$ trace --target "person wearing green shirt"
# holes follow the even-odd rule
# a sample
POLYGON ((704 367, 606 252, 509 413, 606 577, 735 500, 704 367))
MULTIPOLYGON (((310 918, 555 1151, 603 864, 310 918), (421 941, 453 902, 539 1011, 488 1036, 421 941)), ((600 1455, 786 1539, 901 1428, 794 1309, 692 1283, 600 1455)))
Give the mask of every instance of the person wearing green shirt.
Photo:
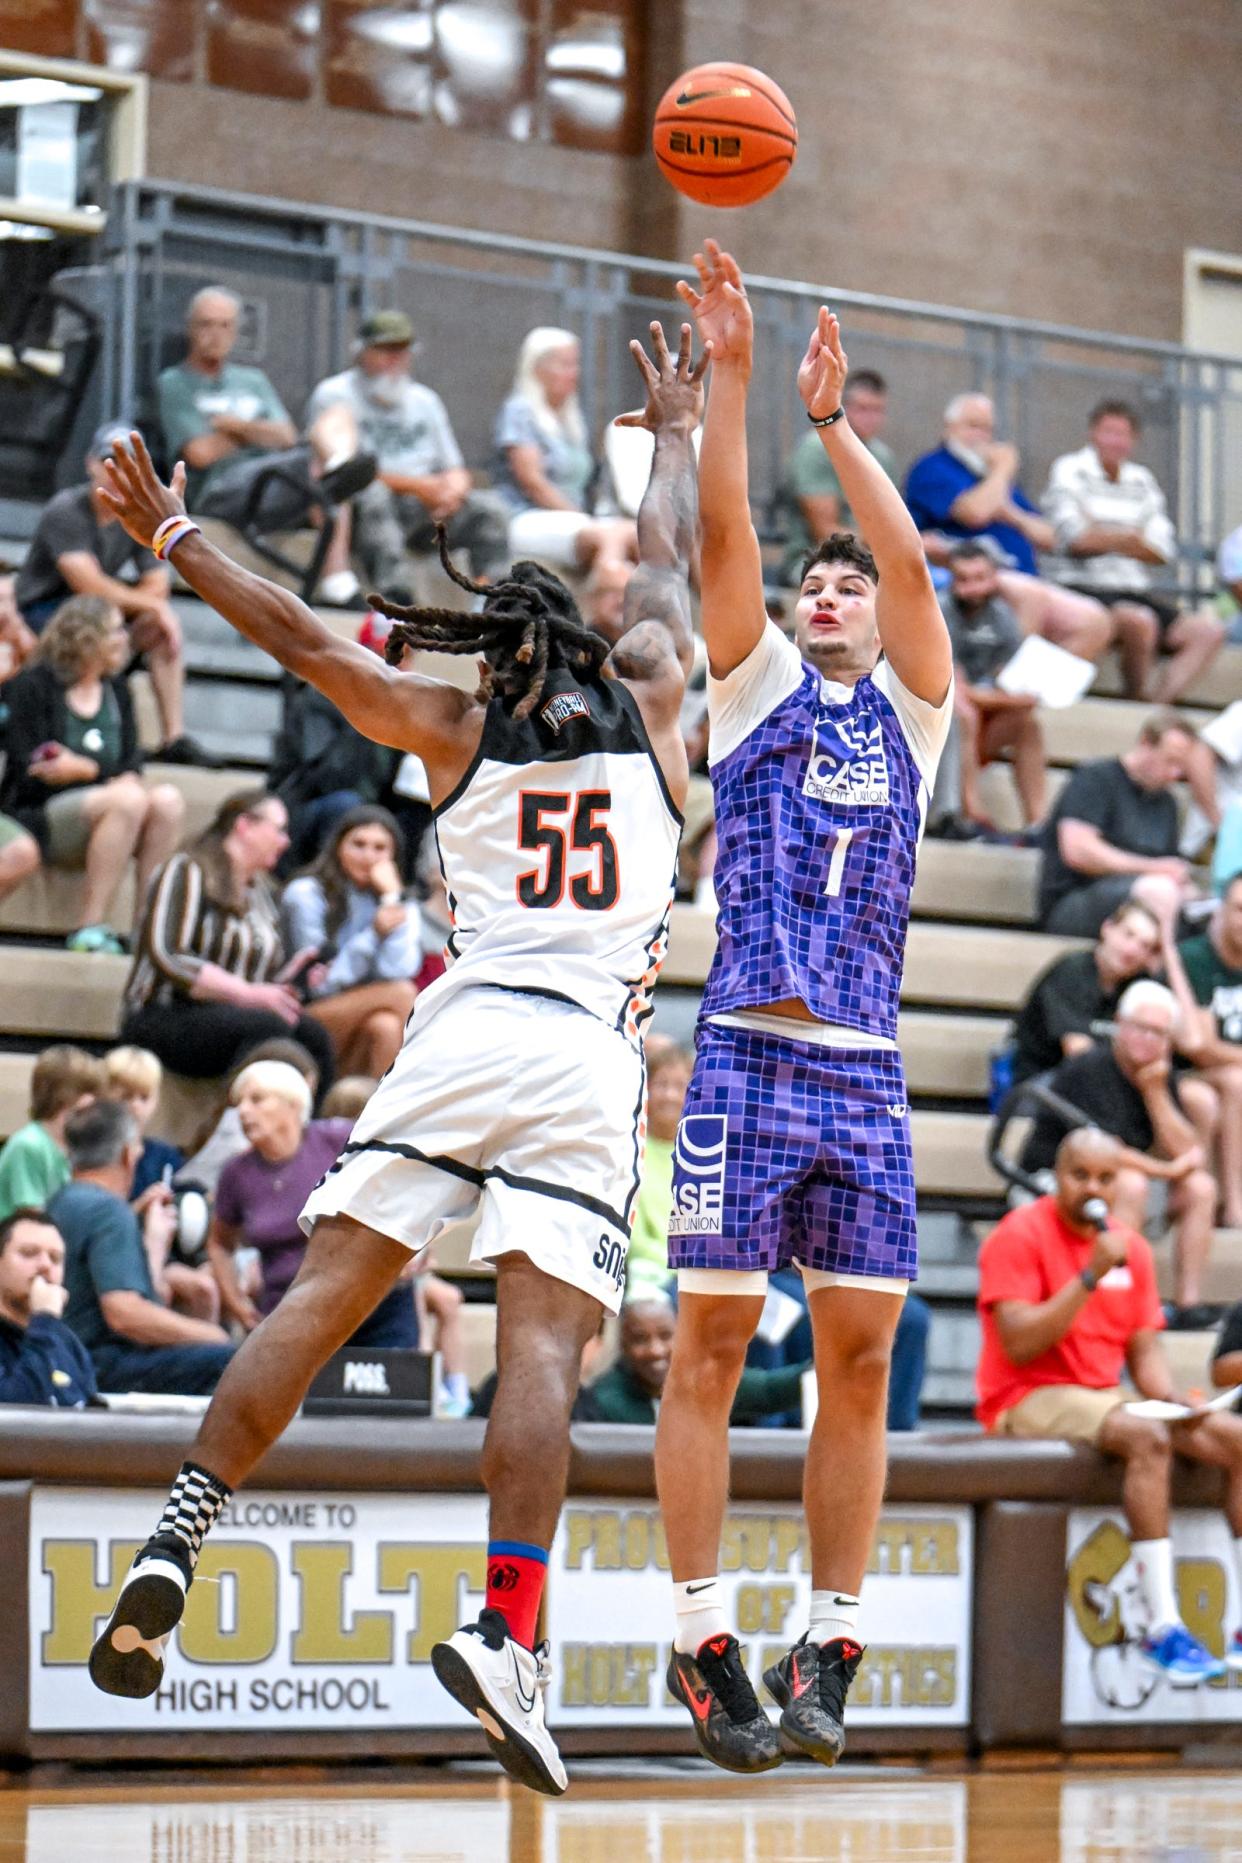
MULTIPOLYGON (((188 351, 184 361, 161 372, 158 385, 159 420, 169 464, 182 459, 187 467, 187 508, 197 516, 217 518, 237 528, 252 520, 264 531, 291 529, 320 520, 324 503, 337 507, 365 488, 375 476, 376 458, 356 450, 356 436, 326 415, 301 445, 296 426, 264 370, 229 360, 238 337, 241 303, 232 291, 208 286, 191 299, 187 322, 188 351), (250 510, 256 482, 274 466, 280 473, 264 482, 257 511, 250 510)), ((357 582, 349 568, 348 526, 338 523, 320 586, 325 600, 344 601, 357 594, 357 582)))
POLYGON ((1242 874, 1235 874, 1227 885, 1206 932, 1178 944, 1168 961, 1169 982, 1179 1000, 1183 1018, 1179 1046, 1194 1065, 1198 1074, 1212 1085, 1221 1100, 1216 1140, 1221 1225, 1230 1228, 1242 1227, 1242 874))
MULTIPOLYGON (((789 461, 780 501, 787 525, 787 549, 782 565, 782 581, 792 587, 800 582, 804 558, 836 530, 855 531, 856 524, 837 475, 816 432, 806 434, 789 461)), ((880 373, 866 368, 851 372, 842 398, 852 428, 893 482, 897 483, 896 457, 880 436, 887 417, 887 385, 880 373)))
MULTIPOLYGON (((661 1296, 644 1295, 627 1302, 621 1311, 620 1356, 614 1365, 586 1389, 590 1420, 611 1423, 655 1425, 658 1404, 668 1375, 675 1316, 670 1302, 661 1296)), ((811 1360, 774 1370, 743 1368, 729 1422, 734 1425, 799 1408, 802 1375, 811 1368, 811 1360)))
POLYGON ((37 1059, 31 1074, 30 1122, 16 1130, 0 1150, 0 1222, 18 1208, 42 1209, 70 1179, 70 1167, 64 1141, 65 1122, 77 1108, 89 1104, 102 1089, 103 1065, 78 1047, 64 1044, 47 1048, 37 1059))
POLYGON ((693 1065, 692 1056, 679 1046, 671 1045, 648 1057, 647 1137, 627 1261, 626 1297, 633 1300, 639 1293, 664 1295, 675 1279, 668 1265, 668 1223, 671 1210, 674 1144, 693 1065))

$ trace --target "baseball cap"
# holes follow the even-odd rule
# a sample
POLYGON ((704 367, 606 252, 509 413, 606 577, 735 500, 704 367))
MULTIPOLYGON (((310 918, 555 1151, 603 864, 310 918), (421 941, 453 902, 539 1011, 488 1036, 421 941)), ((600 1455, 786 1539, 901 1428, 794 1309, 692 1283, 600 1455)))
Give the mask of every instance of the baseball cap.
POLYGON ((366 346, 403 347, 414 344, 415 336, 414 327, 410 318, 402 311, 395 309, 383 309, 372 313, 363 320, 359 329, 359 341, 366 346))
POLYGON ((123 421, 111 421, 103 424, 96 431, 87 450, 87 459, 105 460, 111 457, 115 445, 119 442, 123 445, 128 445, 131 426, 123 421))

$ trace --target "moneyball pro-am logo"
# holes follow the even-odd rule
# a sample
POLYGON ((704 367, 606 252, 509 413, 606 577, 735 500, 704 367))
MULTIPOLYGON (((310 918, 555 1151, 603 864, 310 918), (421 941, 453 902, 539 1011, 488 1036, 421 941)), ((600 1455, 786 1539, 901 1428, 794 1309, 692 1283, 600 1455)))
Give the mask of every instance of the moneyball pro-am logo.
POLYGON ((670 1236, 721 1235, 723 1208, 728 1118, 726 1114, 688 1114, 681 1120, 675 1145, 674 1196, 669 1225, 670 1236))
POLYGON ((818 720, 802 793, 809 798, 831 803, 859 806, 890 804, 890 789, 881 722, 875 713, 861 713, 847 718, 818 720))

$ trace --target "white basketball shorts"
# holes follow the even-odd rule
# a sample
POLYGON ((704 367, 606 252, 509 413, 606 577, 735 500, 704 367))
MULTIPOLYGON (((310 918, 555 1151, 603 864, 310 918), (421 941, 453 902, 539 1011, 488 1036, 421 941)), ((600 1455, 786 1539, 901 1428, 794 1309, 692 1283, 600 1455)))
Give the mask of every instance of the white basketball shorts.
POLYGON ((491 1261, 518 1250, 543 1271, 594 1296, 611 1312, 620 1307, 645 1128, 645 1065, 635 1045, 589 1012, 560 999, 480 984, 463 988, 420 1027, 417 1009, 401 1052, 359 1118, 340 1158, 310 1196, 299 1219, 308 1235, 317 1218, 344 1214, 419 1253, 450 1226, 480 1214, 470 1259, 491 1261))

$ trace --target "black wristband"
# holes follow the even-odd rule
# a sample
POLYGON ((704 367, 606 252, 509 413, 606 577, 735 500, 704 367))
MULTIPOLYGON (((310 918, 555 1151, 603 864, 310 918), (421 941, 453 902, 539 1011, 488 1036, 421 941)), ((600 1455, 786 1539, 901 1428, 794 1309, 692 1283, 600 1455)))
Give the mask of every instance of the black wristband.
POLYGON ((818 428, 825 428, 842 419, 845 413, 843 405, 826 417, 816 417, 808 411, 808 419, 812 425, 818 428))
POLYGON ((1093 1293, 1098 1285, 1099 1277, 1089 1266, 1080 1271, 1079 1279, 1082 1285, 1089 1294, 1093 1293))

